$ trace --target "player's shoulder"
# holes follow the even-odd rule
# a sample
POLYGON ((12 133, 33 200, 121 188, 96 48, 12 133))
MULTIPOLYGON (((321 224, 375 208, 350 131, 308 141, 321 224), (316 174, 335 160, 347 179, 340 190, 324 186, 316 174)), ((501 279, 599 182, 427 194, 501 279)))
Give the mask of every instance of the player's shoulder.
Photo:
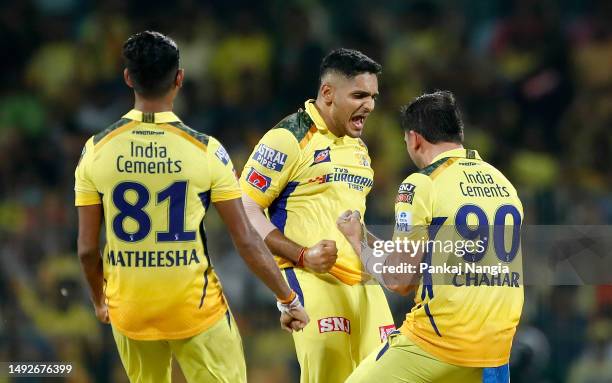
POLYGON ((420 172, 415 172, 406 177, 402 182, 399 187, 398 192, 403 193, 401 192, 408 191, 413 191, 418 185, 422 188, 431 188, 433 183, 430 177, 420 172))
POLYGON ((94 140, 95 136, 91 136, 85 143, 83 146, 78 162, 77 166, 81 165, 82 162, 83 164, 83 159, 86 158, 92 158, 91 153, 93 153, 94 149, 94 140))
POLYGON ((218 141, 213 138, 209 135, 192 128, 181 121, 168 122, 168 124, 179 131, 188 135, 192 139, 200 143, 206 147, 210 144, 214 143, 214 142, 218 143, 218 141))
POLYGON ((300 108, 298 111, 285 117, 268 132, 273 134, 275 133, 293 137, 296 141, 298 143, 302 142, 307 137, 309 133, 315 131, 316 127, 313 121, 305 110, 300 108))
POLYGON ((91 144, 96 145, 102 141, 103 139, 108 137, 112 133, 132 122, 133 120, 125 118, 121 118, 93 136, 91 139, 91 144))
POLYGON ((487 169, 487 173, 491 174, 494 178, 495 182, 503 184, 507 187, 511 188, 513 194, 517 194, 516 189, 510 180, 506 176, 503 172, 488 162, 483 161, 483 167, 487 169))

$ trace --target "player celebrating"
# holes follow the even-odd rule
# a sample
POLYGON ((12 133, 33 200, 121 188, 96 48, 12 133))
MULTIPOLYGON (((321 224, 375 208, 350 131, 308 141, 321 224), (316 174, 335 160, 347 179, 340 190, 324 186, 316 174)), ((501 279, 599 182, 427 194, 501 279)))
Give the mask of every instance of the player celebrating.
POLYGON ((266 133, 255 148, 242 173, 241 183, 246 211, 253 224, 276 258, 288 281, 314 320, 300 333, 294 333, 296 352, 301 368, 301 382, 343 382, 361 360, 381 343, 393 326, 393 320, 384 293, 378 284, 361 285, 363 279, 361 263, 351 246, 336 227, 336 219, 340 213, 355 206, 364 215, 366 197, 373 185, 373 174, 367 149, 360 138, 367 118, 374 108, 378 90, 377 76, 381 70, 380 65, 359 51, 338 48, 323 59, 320 72, 320 85, 317 99, 305 101, 305 108, 287 117, 266 133), (262 212, 267 208, 269 220, 262 212))
POLYGON ((127 65, 123 75, 127 85, 134 89, 135 107, 116 123, 87 141, 75 173, 75 187, 79 218, 78 252, 98 319, 110 323, 122 362, 132 382, 170 382, 172 353, 176 357, 187 380, 191 382, 246 382, 246 371, 240 335, 225 300, 220 283, 210 262, 203 219, 211 201, 225 223, 240 254, 252 269, 278 297, 282 327, 299 331, 309 321, 295 294, 287 285, 266 246, 250 224, 243 209, 240 191, 228 153, 217 140, 187 127, 172 111, 173 101, 184 79, 184 72, 179 67, 179 52, 175 42, 160 33, 147 31, 133 35, 124 43, 123 54, 127 65), (106 228, 106 244, 102 259, 99 254, 99 237, 103 215, 106 228))
POLYGON ((387 343, 368 357, 346 381, 350 383, 379 381, 387 383, 398 382, 428 383, 451 382, 509 382, 509 358, 512 339, 519 321, 523 304, 522 265, 520 246, 520 227, 523 217, 522 206, 515 189, 502 173, 481 159, 476 151, 463 148, 463 125, 453 96, 449 91, 422 95, 404 108, 401 117, 409 157, 422 170, 406 178, 400 187, 395 207, 396 213, 395 237, 416 243, 424 232, 430 244, 404 253, 397 250, 389 254, 375 254, 371 246, 376 239, 365 231, 369 241, 361 241, 363 236, 358 212, 347 212, 339 220, 339 227, 362 258, 367 270, 391 289, 406 295, 414 287, 421 270, 421 283, 415 296, 415 305, 398 332, 390 335, 387 343), (450 254, 435 243, 441 238, 455 238, 457 244, 473 241, 472 245, 450 254), (405 274, 404 280, 393 271, 383 271, 382 266, 402 266, 417 265, 416 272, 405 274), (462 273, 451 271, 435 275, 430 271, 444 264, 464 268, 462 273), (498 272, 472 271, 477 268, 494 265, 506 271, 498 272))

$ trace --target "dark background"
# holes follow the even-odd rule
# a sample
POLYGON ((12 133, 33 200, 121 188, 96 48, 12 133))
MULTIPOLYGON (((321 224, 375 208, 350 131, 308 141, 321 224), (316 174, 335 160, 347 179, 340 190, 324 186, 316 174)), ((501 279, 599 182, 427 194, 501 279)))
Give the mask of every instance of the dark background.
MULTIPOLYGON (((408 159, 397 119, 399 107, 425 91, 448 89, 454 92, 462 107, 466 126, 466 144, 504 172, 519 190, 525 209, 525 225, 609 225, 612 221, 612 171, 609 164, 612 144, 612 1, 500 1, 274 1, 178 2, 124 1, 30 0, 2 2, 0 9, 0 199, 0 361, 71 361, 77 370, 70 381, 83 382, 126 381, 108 326, 97 324, 82 281, 76 254, 76 214, 73 204, 73 174, 82 146, 89 136, 111 124, 132 107, 132 94, 122 80, 121 45, 130 34, 146 29, 157 29, 177 40, 187 77, 175 110, 187 125, 221 139, 239 170, 262 133, 316 95, 318 66, 325 52, 341 46, 359 49, 384 65, 379 81, 380 99, 366 125, 365 142, 370 146, 376 183, 368 201, 368 223, 390 224, 397 185, 415 169, 408 159)), ((584 285, 580 286, 542 286, 527 288, 524 312, 511 357, 513 382, 612 382, 612 287, 584 285)), ((244 269, 215 213, 207 218, 212 256, 241 329, 251 382, 295 382, 299 372, 290 336, 280 331, 271 294, 244 269)), ((409 299, 391 298, 397 325, 410 305, 409 299)))

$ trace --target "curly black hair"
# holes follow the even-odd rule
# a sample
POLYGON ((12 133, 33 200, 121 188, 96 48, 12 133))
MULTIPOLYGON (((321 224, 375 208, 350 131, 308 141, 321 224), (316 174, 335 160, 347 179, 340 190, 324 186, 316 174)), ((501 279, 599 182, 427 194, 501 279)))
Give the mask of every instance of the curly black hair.
POLYGON ((126 65, 134 86, 134 90, 143 96, 152 98, 162 96, 170 90, 174 82, 179 66, 179 50, 175 42, 170 38, 158 32, 152 31, 143 31, 135 34, 129 37, 123 46, 123 55, 126 65))
POLYGON ((382 66, 372 59, 359 51, 345 48, 340 48, 332 51, 324 57, 320 67, 320 80, 322 80, 325 74, 331 71, 336 71, 345 75, 346 77, 351 78, 363 73, 370 73, 378 75, 382 72, 382 66))

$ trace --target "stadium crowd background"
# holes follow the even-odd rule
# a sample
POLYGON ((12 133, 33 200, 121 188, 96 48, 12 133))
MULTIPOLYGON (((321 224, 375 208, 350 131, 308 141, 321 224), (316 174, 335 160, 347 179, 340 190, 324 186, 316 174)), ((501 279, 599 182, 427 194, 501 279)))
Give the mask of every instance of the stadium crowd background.
MULTIPOLYGON (((181 0, 170 6, 168 2, 130 1, 28 0, 0 4, 0 44, 3 55, 0 80, 0 361, 71 361, 75 366, 74 382, 126 382, 109 328, 98 323, 87 298, 76 255, 76 211, 73 207, 73 172, 85 139, 115 121, 132 107, 132 96, 122 79, 121 45, 132 32, 154 28, 176 39, 187 78, 176 106, 177 114, 191 127, 218 137, 229 151, 238 171, 262 133, 316 95, 318 66, 326 51, 341 46, 359 49, 383 64, 384 72, 379 79, 380 99, 366 126, 365 140, 373 158, 375 185, 368 202, 368 223, 391 224, 396 187, 414 168, 406 155, 397 117, 399 106, 425 91, 448 89, 454 92, 464 111, 467 144, 504 172, 517 187, 525 205, 526 224, 610 225, 612 221, 612 2, 604 0, 530 1, 332 1, 201 2, 181 0)), ((582 285, 528 287, 524 312, 512 357, 513 382, 612 382, 612 287, 582 285)), ((241 329, 251 382, 297 382, 297 368, 289 335, 280 331, 271 294, 246 271, 214 213, 207 220, 212 256, 241 329)), ((395 296, 391 301, 397 325, 411 302, 395 296)))

